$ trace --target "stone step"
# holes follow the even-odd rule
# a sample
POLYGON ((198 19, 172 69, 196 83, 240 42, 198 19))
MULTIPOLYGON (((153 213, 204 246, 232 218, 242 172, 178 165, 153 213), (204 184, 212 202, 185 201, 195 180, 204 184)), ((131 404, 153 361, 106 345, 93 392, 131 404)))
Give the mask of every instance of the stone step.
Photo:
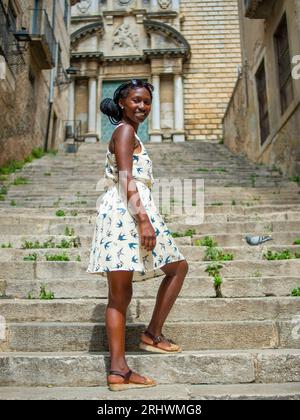
MULTIPOLYGON (((281 320, 288 320, 300 313, 300 299, 296 297, 238 298, 214 299, 199 298, 189 299, 181 297, 177 300, 168 317, 168 322, 215 321, 222 319, 222 321, 281 320)), ((107 304, 107 299, 64 299, 40 300, 0 299, 0 313, 5 319, 7 323, 22 322, 105 322, 105 312, 107 304)), ((132 299, 128 309, 127 320, 134 323, 146 323, 151 316, 155 303, 154 299, 139 298, 141 299, 132 299)))
MULTIPOLYGON (((87 261, 90 254, 88 247, 74 247, 74 242, 75 241, 71 241, 71 248, 48 248, 28 249, 0 248, 0 261, 23 261, 23 257, 36 252, 38 261, 46 261, 46 255, 55 255, 65 253, 74 262, 79 256, 81 260, 87 261)), ((285 250, 289 250, 293 256, 291 258, 300 257, 300 245, 291 245, 287 246, 283 245, 276 246, 268 245, 268 242, 261 246, 255 246, 251 247, 248 245, 237 247, 218 247, 224 254, 233 254, 233 259, 242 260, 265 260, 264 256, 268 251, 275 252, 281 252, 285 250)), ((188 245, 180 247, 180 250, 187 259, 189 261, 208 261, 206 254, 209 250, 209 248, 202 246, 195 246, 188 245)), ((56 240, 56 244, 61 245, 56 240)), ((75 244, 79 244, 76 240, 75 244)))
MULTIPOLYGON (((90 279, 92 275, 100 275, 97 273, 92 274, 86 272, 87 266, 87 261, 77 262, 50 261, 42 262, 37 261, 35 262, 29 261, 15 262, 12 267, 11 262, 6 262, 0 261, 0 271, 2 280, 13 279, 21 277, 25 280, 30 280, 34 279, 38 280, 55 279, 67 277, 86 279, 90 279)), ((295 276, 299 274, 300 268, 300 259, 293 260, 266 261, 258 260, 247 261, 239 260, 228 261, 222 262, 221 276, 228 277, 258 277, 295 276)), ((206 277, 207 273, 204 271, 211 262, 189 262, 189 275, 195 277, 195 276, 206 277)))
MULTIPOLYGON (((299 221, 274 221, 270 222, 238 222, 216 223, 192 224, 186 224, 176 222, 168 223, 169 230, 174 233, 183 233, 189 228, 194 230, 196 234, 205 234, 210 235, 216 233, 220 234, 223 233, 234 234, 238 233, 253 234, 263 234, 277 232, 297 231, 300 227, 299 221)), ((95 221, 91 218, 89 223, 85 223, 77 222, 76 217, 73 217, 73 221, 68 217, 65 223, 61 220, 56 221, 55 218, 52 223, 48 224, 38 221, 26 224, 15 224, 13 230, 15 235, 29 235, 34 231, 35 233, 64 235, 65 225, 72 223, 72 227, 74 227, 76 234, 89 235, 92 237, 95 221)), ((1 226, 1 235, 8 235, 12 233, 10 225, 5 224, 1 226)))
MULTIPOLYGON (((228 384, 248 384, 259 383, 268 384, 275 383, 280 384, 300 382, 300 372, 297 368, 300 364, 300 350, 277 349, 276 350, 216 351, 207 351, 185 352, 173 355, 155 354, 128 354, 127 358, 129 366, 134 370, 154 378, 160 385, 187 384, 209 384, 213 385, 228 384)), ((106 386, 106 365, 108 361, 108 354, 94 354, 86 352, 77 353, 1 353, 0 358, 3 368, 0 372, 0 383, 1 387, 15 386, 19 387, 26 386, 84 387, 91 386, 106 386)), ((112 399, 118 393, 110 394, 112 399)), ((124 396, 128 393, 119 393, 124 396)))
POLYGON ((25 386, 14 386, 0 387, 0 400, 84 400, 111 401, 120 400, 124 401, 129 400, 162 400, 166 401, 175 400, 188 400, 192 402, 194 400, 200 401, 205 400, 300 400, 300 382, 290 382, 292 383, 256 384, 258 383, 246 384, 220 385, 219 384, 209 385, 193 385, 185 384, 184 388, 182 384, 174 385, 157 385, 156 387, 142 390, 138 389, 127 390, 127 392, 113 393, 105 386, 68 387, 54 386, 35 387, 25 386))
MULTIPOLYGON (((56 299, 85 298, 107 298, 107 279, 101 276, 92 276, 88 279, 74 278, 48 279, 45 283, 45 281, 31 279, 25 280, 21 277, 18 279, 0 279, 0 297, 11 298, 27 299, 30 292, 34 298, 38 298, 41 286, 45 286, 47 290, 53 292, 56 299)), ((224 278, 221 288, 222 292, 224 298, 249 297, 284 296, 290 296, 292 290, 300 286, 299 275, 294 277, 278 276, 274 277, 224 278)), ((179 297, 187 298, 196 297, 215 297, 216 293, 213 284, 212 278, 206 277, 191 277, 188 275, 185 281, 179 297)), ((152 298, 156 297, 157 291, 163 276, 159 276, 146 282, 134 282, 134 297, 141 298, 152 298)))
MULTIPOLYGON (((210 236, 216 243, 217 241, 218 246, 223 247, 242 246, 246 244, 245 237, 246 233, 241 234, 235 233, 236 234, 224 233, 219 234, 215 233, 209 234, 194 235, 190 239, 192 244, 196 245, 198 240, 203 240, 206 236, 210 236)), ((300 236, 300 228, 298 231, 266 232, 257 232, 257 234, 266 234, 270 235, 273 239, 271 243, 277 246, 288 246, 293 244, 300 236)), ((176 243, 181 238, 175 238, 176 243)), ((263 249, 267 245, 265 244, 261 245, 263 249)), ((253 232, 250 233, 253 234, 253 232)), ((250 251, 250 245, 249 248, 250 251)))
MULTIPOLYGON (((271 348, 291 348, 300 349, 299 330, 299 315, 290 320, 242 321, 181 322, 168 323, 164 325, 164 334, 178 343, 184 350, 243 349, 256 348, 260 349, 271 348)), ((31 322, 25 323, 19 322, 17 323, 7 323, 5 337, 0 344, 0 351, 38 351, 42 352, 75 351, 108 351, 105 323, 45 322, 31 322)), ((139 336, 147 324, 127 323, 126 334, 126 351, 138 351, 139 336)))

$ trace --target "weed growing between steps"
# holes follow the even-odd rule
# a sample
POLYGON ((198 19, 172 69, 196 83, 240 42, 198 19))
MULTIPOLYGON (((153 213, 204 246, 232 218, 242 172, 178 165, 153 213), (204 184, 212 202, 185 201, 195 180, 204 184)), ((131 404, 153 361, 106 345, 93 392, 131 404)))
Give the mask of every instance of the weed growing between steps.
POLYGON ((56 244, 54 243, 52 238, 42 243, 38 241, 33 242, 25 241, 21 246, 22 249, 35 249, 56 248, 69 248, 78 247, 78 244, 75 238, 68 241, 66 239, 62 239, 60 244, 56 244))
POLYGON ((274 252, 270 250, 263 254, 263 258, 269 260, 284 260, 291 259, 300 258, 300 251, 293 253, 288 249, 284 249, 283 251, 278 252, 274 252))
MULTIPOLYGON (((5 182, 9 180, 8 176, 18 171, 22 170, 27 163, 31 163, 34 159, 38 159, 44 156, 49 155, 55 156, 57 154, 57 150, 51 150, 47 152, 43 152, 42 148, 34 148, 31 152, 25 159, 20 161, 12 160, 5 166, 0 167, 0 181, 5 182)), ((5 201, 5 196, 7 195, 8 189, 11 185, 16 185, 14 186, 27 184, 29 183, 27 179, 22 177, 17 177, 12 183, 6 186, 2 186, 0 189, 0 201, 5 201)), ((14 206, 17 204, 12 204, 10 205, 14 206)))
POLYGON ((1 248, 12 248, 12 245, 9 241, 9 244, 1 244, 1 248))
POLYGON ((300 286, 297 286, 299 287, 293 289, 291 292, 291 296, 298 297, 300 297, 300 286))
POLYGON ((219 298, 223 298, 222 292, 221 289, 222 282, 222 278, 220 274, 220 271, 223 266, 224 265, 213 263, 215 264, 208 265, 205 270, 209 275, 210 276, 214 278, 214 286, 216 293, 216 297, 219 298))
POLYGON ((173 232, 171 233, 172 237, 176 238, 179 237, 191 237, 196 233, 195 229, 188 229, 184 232, 173 232))
MULTIPOLYGON (((48 292, 46 289, 46 285, 42 284, 44 285, 40 286, 40 291, 38 299, 43 300, 51 300, 55 298, 54 294, 55 293, 49 290, 48 292)), ((27 296, 28 299, 36 299, 34 296, 34 291, 30 291, 27 296)))
MULTIPOLYGON (((56 261, 67 262, 71 261, 70 256, 68 256, 65 252, 61 254, 56 254, 52 255, 46 254, 45 257, 46 261, 56 261)), ((25 261, 37 261, 38 257, 38 255, 37 253, 33 253, 26 256, 22 259, 25 261)), ((81 262, 81 257, 79 256, 78 255, 74 261, 81 262)))
POLYGON ((300 245, 300 238, 297 238, 293 243, 293 245, 300 245))

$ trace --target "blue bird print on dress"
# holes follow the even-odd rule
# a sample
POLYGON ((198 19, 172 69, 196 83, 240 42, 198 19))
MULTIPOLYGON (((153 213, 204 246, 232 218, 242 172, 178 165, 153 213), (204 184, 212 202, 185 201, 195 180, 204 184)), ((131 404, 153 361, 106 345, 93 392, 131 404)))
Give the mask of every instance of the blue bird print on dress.
POLYGON ((126 240, 126 235, 124 234, 119 234, 118 239, 118 240, 122 241, 126 240))
POLYGON ((156 227, 155 232, 156 236, 158 236, 160 232, 161 231, 157 228, 156 227))
POLYGON ((165 244, 161 242, 159 242, 161 246, 161 247, 165 252, 165 244))
POLYGON ((138 156, 134 155, 133 156, 133 160, 136 162, 138 162, 139 158, 138 156))
POLYGON ((106 261, 111 261, 112 257, 108 254, 106 257, 106 261))
POLYGON ((112 236, 112 232, 110 231, 107 232, 107 237, 111 237, 112 236))
POLYGON ((120 259, 121 255, 123 256, 126 255, 122 252, 123 250, 123 248, 121 248, 117 253, 118 258, 120 259))
POLYGON ((138 166, 137 171, 140 175, 143 171, 143 169, 139 167, 138 166))
POLYGON ((172 245, 172 240, 170 239, 168 239, 168 245, 172 246, 170 245, 172 245))
POLYGON ((156 219, 155 219, 154 215, 153 217, 152 215, 150 219, 152 223, 154 223, 156 219))
POLYGON ((100 242, 100 246, 101 245, 104 243, 105 239, 106 238, 102 238, 100 242))
POLYGON ((132 249, 136 249, 136 248, 138 245, 138 243, 130 243, 128 244, 131 250, 132 249))
POLYGON ((148 257, 148 255, 147 255, 143 257, 143 262, 145 265, 145 262, 149 262, 148 257))
POLYGON ((122 208, 117 208, 117 209, 123 216, 126 212, 126 209, 122 208))
POLYGON ((120 264, 119 262, 116 266, 116 268, 121 268, 123 265, 122 261, 120 264))
POLYGON ((130 232, 132 237, 134 238, 138 238, 138 233, 136 231, 132 230, 130 232))
POLYGON ((164 226, 165 224, 164 220, 163 222, 162 220, 160 223, 160 226, 164 226))
POLYGON ((107 214, 108 213, 103 213, 102 216, 103 220, 106 218, 107 214))
POLYGON ((132 258, 132 262, 137 263, 138 263, 138 260, 136 256, 133 256, 132 258))
POLYGON ((121 228, 123 225, 123 223, 120 219, 116 226, 117 228, 121 228))
POLYGON ((152 250, 152 254, 155 258, 157 255, 157 253, 156 252, 152 250))
POLYGON ((111 241, 107 242, 106 242, 104 246, 104 247, 106 251, 109 247, 111 243, 111 241))
POLYGON ((168 236, 169 235, 171 234, 169 229, 164 230, 164 234, 165 232, 168 236))
POLYGON ((166 265, 167 264, 171 262, 171 258, 172 257, 168 256, 165 261, 166 265))

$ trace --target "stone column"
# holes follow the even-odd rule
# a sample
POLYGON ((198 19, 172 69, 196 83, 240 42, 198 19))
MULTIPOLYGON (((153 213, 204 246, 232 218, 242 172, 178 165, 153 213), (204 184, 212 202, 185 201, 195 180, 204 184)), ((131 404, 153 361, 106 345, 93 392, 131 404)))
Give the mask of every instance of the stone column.
POLYGON ((152 128, 150 137, 150 141, 153 142, 161 142, 162 140, 161 130, 160 125, 160 76, 158 75, 153 75, 152 78, 152 83, 154 87, 153 95, 152 108, 152 128))
POLYGON ((69 125, 72 125, 73 128, 75 117, 75 79, 72 79, 72 80, 69 86, 68 97, 68 120, 70 121, 69 125))
POLYGON ((183 88, 182 75, 175 74, 174 77, 174 119, 175 123, 174 126, 175 131, 173 134, 173 142, 180 142, 185 141, 184 128, 184 111, 183 92, 183 88))
POLYGON ((88 132, 85 137, 86 137, 86 142, 93 143, 97 142, 98 138, 98 136, 96 130, 96 126, 97 104, 97 81, 96 77, 91 77, 89 78, 88 87, 88 92, 89 96, 88 101, 88 132))
POLYGON ((101 118, 102 114, 100 110, 100 103, 102 99, 102 88, 103 78, 104 77, 100 76, 98 78, 98 86, 97 111, 97 122, 96 127, 98 136, 101 142, 101 129, 102 131, 101 118))

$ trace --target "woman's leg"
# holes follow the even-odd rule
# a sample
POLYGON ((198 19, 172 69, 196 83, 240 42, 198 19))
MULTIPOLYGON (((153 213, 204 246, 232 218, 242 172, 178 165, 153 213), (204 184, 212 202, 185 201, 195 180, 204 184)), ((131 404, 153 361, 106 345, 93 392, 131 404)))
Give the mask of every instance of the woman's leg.
MULTIPOLYGON (((107 274, 109 291, 108 296, 108 303, 106 311, 106 326, 110 355, 110 371, 117 371, 126 374, 129 370, 129 368, 125 356, 125 342, 126 320, 126 314, 132 295, 132 281, 133 273, 128 271, 116 271, 107 274)), ((133 372, 130 377, 130 381, 140 384, 155 384, 155 382, 149 378, 145 377, 133 372)), ((108 380, 110 384, 119 384, 124 382, 124 380, 120 375, 108 375, 108 380)))
POLYGON ((110 370, 123 371, 128 371, 128 366, 125 359, 125 338, 126 318, 126 314, 132 295, 132 281, 133 273, 128 271, 117 271, 113 272, 107 273, 109 291, 108 292, 108 304, 106 310, 106 328, 108 339, 109 348, 111 360, 110 370))
MULTIPOLYGON (((161 268, 166 275, 163 280, 159 288, 153 313, 151 320, 147 329, 153 336, 157 336, 161 335, 163 325, 180 292, 186 275, 188 271, 188 265, 186 260, 183 260, 168 264, 161 268)), ((160 347, 170 347, 169 343, 164 341, 160 345, 160 347)), ((143 341, 146 341, 150 344, 152 340, 146 336, 143 335, 143 341), (148 341, 144 339, 147 337, 148 341)))

